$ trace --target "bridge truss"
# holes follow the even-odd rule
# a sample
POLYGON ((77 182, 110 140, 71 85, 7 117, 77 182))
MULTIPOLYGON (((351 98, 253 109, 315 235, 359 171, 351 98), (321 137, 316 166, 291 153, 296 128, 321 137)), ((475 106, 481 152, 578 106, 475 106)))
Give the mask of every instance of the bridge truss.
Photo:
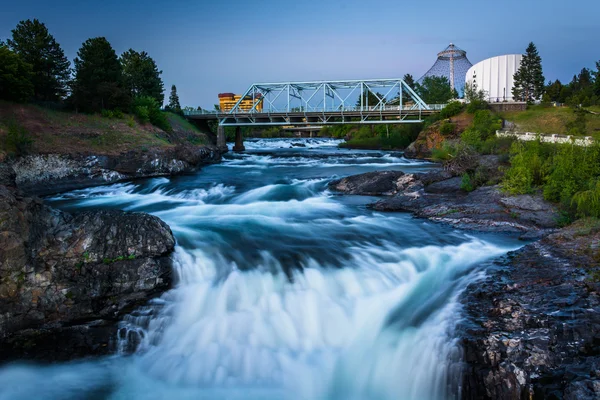
MULTIPOLYGON (((374 80, 330 81, 273 83, 252 84, 231 110, 224 112, 214 112, 221 126, 276 125, 282 126, 293 125, 372 124, 389 124, 413 122, 421 122, 423 117, 439 110, 444 105, 428 105, 401 79, 380 79, 374 80)), ((187 117, 201 119, 201 115, 207 111, 187 111, 187 117)))

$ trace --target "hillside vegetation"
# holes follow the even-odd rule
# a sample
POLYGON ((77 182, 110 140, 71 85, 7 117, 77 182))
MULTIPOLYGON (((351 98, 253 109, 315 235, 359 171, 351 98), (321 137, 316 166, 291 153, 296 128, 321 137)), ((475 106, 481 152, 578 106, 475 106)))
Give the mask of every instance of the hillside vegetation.
MULTIPOLYGON (((499 113, 500 117, 515 124, 517 130, 537 133, 554 134, 577 134, 580 132, 573 132, 572 127, 576 122, 577 118, 577 113, 570 107, 554 107, 532 106, 525 111, 499 113)), ((585 121, 584 134, 590 136, 600 139, 600 114, 585 113, 585 121)), ((594 112, 600 112, 600 106, 587 107, 587 110, 594 112)))
POLYGON ((6 102, 0 102, 0 154, 8 155, 20 151, 16 147, 19 141, 24 146, 22 150, 33 153, 80 154, 92 153, 103 155, 115 155, 126 151, 135 150, 145 151, 151 148, 171 147, 181 144, 201 145, 210 143, 209 139, 193 125, 180 116, 172 113, 167 113, 167 117, 173 129, 171 132, 166 132, 148 123, 141 123, 131 116, 125 114, 110 118, 99 114, 86 114, 53 110, 30 104, 17 104, 6 102))

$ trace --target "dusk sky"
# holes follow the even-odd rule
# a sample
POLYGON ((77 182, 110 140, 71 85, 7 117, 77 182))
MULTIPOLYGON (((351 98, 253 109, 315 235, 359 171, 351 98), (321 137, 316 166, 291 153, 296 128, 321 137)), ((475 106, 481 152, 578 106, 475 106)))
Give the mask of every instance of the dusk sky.
POLYGON ((90 37, 105 36, 119 54, 130 48, 147 51, 163 71, 167 99, 171 84, 177 85, 182 106, 212 108, 220 92, 241 93, 254 82, 265 82, 348 79, 396 78, 410 72, 418 79, 435 62, 436 54, 452 42, 464 49, 473 64, 488 57, 510 53, 523 53, 529 41, 536 43, 542 59, 546 80, 558 78, 566 82, 584 66, 591 67, 600 59, 600 0, 580 0, 575 3, 537 0, 469 1, 328 0, 310 1, 257 0, 253 1, 154 1, 150 0, 89 2, 79 1, 21 1, 3 5, 0 14, 0 40, 10 37, 10 32, 20 20, 37 18, 44 22, 72 61, 83 41, 90 37))

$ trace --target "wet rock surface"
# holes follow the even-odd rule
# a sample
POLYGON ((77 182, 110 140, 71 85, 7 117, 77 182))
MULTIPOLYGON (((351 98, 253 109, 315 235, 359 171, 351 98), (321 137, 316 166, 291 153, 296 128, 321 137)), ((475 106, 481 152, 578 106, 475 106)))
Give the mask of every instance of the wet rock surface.
POLYGON ((73 215, 47 207, 40 199, 25 196, 15 187, 0 185, 0 349, 0 360, 4 361, 17 358, 38 358, 56 360, 72 358, 77 356, 107 353, 120 316, 170 287, 171 262, 168 256, 176 244, 170 228, 158 218, 147 214, 112 211, 87 212, 73 215))
POLYGON ((459 228, 483 231, 520 233, 529 239, 541 237, 549 233, 556 227, 557 211, 554 206, 542 199, 541 195, 510 196, 502 193, 497 185, 480 187, 470 193, 461 189, 461 177, 454 177, 446 171, 437 171, 424 174, 405 174, 399 171, 379 171, 347 177, 330 183, 330 188, 348 194, 371 195, 384 195, 391 196, 370 205, 376 211, 401 211, 410 212, 419 217, 450 224, 459 228))
POLYGON ((494 268, 486 271, 486 278, 467 287, 461 300, 464 305, 466 317, 460 324, 459 333, 463 344, 465 367, 463 376, 462 399, 600 399, 600 307, 599 286, 593 277, 598 268, 600 233, 588 230, 583 222, 560 231, 510 254, 498 262, 494 268))
POLYGON ((16 183, 20 189, 31 195, 44 195, 69 190, 121 181, 126 179, 172 175, 192 171, 202 165, 219 162, 222 152, 215 146, 204 146, 179 145, 164 149, 151 149, 147 151, 130 151, 117 156, 105 155, 47 154, 30 155, 19 159, 12 163, 12 167, 16 175, 16 183))

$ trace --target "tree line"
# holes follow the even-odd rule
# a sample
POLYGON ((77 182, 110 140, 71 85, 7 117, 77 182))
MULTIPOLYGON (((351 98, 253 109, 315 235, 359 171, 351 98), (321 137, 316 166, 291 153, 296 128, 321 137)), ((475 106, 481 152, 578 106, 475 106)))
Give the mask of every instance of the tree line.
MULTIPOLYGON (((12 31, 12 37, 5 42, 0 41, 0 99, 21 102, 30 102, 58 104, 81 112, 99 112, 104 110, 124 112, 132 112, 137 115, 154 113, 164 105, 164 84, 161 77, 162 72, 147 52, 130 49, 119 56, 106 38, 98 37, 87 39, 82 45, 73 61, 73 69, 60 45, 50 33, 45 24, 36 19, 20 21, 12 31)), ((181 109, 175 85, 172 85, 169 101, 165 109, 180 113, 181 109)))

